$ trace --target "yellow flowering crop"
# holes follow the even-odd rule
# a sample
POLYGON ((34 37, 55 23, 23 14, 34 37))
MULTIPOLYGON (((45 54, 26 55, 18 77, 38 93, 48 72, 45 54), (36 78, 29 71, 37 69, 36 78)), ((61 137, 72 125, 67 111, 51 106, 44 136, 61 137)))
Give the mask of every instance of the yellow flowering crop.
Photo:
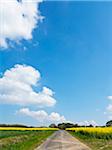
POLYGON ((27 131, 38 130, 36 131, 40 130, 38 131, 42 130, 40 131, 45 130, 60 130, 57 128, 28 128, 14 127, 0 127, 0 130, 19 130, 24 131, 29 130, 27 131))
POLYGON ((80 127, 78 128, 67 128, 66 130, 75 132, 77 134, 84 135, 89 137, 100 138, 108 139, 112 139, 112 127, 80 127))
POLYGON ((92 132, 105 133, 112 133, 112 127, 78 127, 76 128, 67 128, 66 130, 73 131, 77 131, 84 130, 82 131, 92 132))

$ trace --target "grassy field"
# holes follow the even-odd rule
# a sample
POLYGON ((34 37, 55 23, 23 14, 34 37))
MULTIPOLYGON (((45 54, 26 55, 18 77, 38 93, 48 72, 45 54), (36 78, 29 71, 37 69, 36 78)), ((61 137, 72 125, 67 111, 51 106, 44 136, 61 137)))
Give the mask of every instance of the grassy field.
POLYGON ((87 145, 93 150, 112 150, 112 128, 70 128, 72 129, 67 129, 71 134, 87 145))
POLYGON ((42 131, 36 130, 0 130, 0 150, 34 150, 34 148, 41 144, 44 140, 54 132, 53 130, 40 130, 42 131))

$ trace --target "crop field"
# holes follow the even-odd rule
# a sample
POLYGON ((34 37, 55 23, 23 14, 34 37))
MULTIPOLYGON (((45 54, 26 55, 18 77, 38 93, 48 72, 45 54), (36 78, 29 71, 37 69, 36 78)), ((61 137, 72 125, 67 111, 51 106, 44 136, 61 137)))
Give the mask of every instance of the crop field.
POLYGON ((37 146, 39 145, 57 129, 52 129, 52 130, 49 128, 41 128, 41 130, 39 130, 40 128, 35 129, 33 128, 23 128, 25 129, 21 128, 11 128, 10 130, 6 128, 5 127, 3 131, 3 128, 0 128, 0 150, 34 150, 35 147, 39 147, 37 146))
POLYGON ((27 128, 21 127, 23 128, 19 127, 0 127, 0 131, 4 131, 8 130, 12 131, 10 130, 17 131, 47 131, 51 130, 49 131, 53 130, 55 131, 60 129, 56 128, 41 128, 43 127, 37 128, 27 128))
POLYGON ((78 138, 80 140, 85 143, 94 150, 101 150, 99 149, 106 150, 112 150, 112 127, 104 127, 100 128, 102 127, 98 128, 100 127, 95 128, 89 127, 85 127, 83 128, 71 128, 65 129, 68 131, 74 136, 78 138))

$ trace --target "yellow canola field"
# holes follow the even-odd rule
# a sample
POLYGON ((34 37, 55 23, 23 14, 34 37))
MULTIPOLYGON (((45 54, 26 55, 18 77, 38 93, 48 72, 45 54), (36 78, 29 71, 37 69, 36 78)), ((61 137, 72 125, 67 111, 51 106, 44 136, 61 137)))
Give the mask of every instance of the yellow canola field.
POLYGON ((103 139, 112 139, 112 127, 81 127, 77 128, 68 128, 65 130, 72 131, 76 134, 89 137, 103 139))
POLYGON ((40 131, 45 130, 60 130, 57 128, 28 128, 14 127, 0 127, 0 130, 16 130, 27 131, 25 130, 32 131, 36 130, 35 131, 37 130, 38 131, 42 130, 40 131))
POLYGON ((112 133, 112 127, 79 127, 77 128, 68 128, 65 130, 72 131, 77 131, 75 132, 80 131, 85 131, 93 133, 95 132, 102 133, 112 133))

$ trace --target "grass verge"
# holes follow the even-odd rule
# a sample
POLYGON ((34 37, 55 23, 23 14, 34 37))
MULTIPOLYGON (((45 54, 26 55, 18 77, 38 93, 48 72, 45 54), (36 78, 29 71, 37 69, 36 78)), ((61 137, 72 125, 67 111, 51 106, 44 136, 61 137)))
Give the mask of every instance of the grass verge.
POLYGON ((0 131, 0 150, 34 150, 34 148, 39 146, 45 139, 51 135, 54 131, 48 131, 45 130, 41 131, 0 131))
POLYGON ((84 135, 81 135, 81 134, 77 132, 69 131, 70 134, 71 132, 71 134, 82 142, 89 146, 92 150, 112 150, 112 139, 107 139, 109 140, 105 139, 100 138, 100 139, 93 137, 95 138, 84 135))

